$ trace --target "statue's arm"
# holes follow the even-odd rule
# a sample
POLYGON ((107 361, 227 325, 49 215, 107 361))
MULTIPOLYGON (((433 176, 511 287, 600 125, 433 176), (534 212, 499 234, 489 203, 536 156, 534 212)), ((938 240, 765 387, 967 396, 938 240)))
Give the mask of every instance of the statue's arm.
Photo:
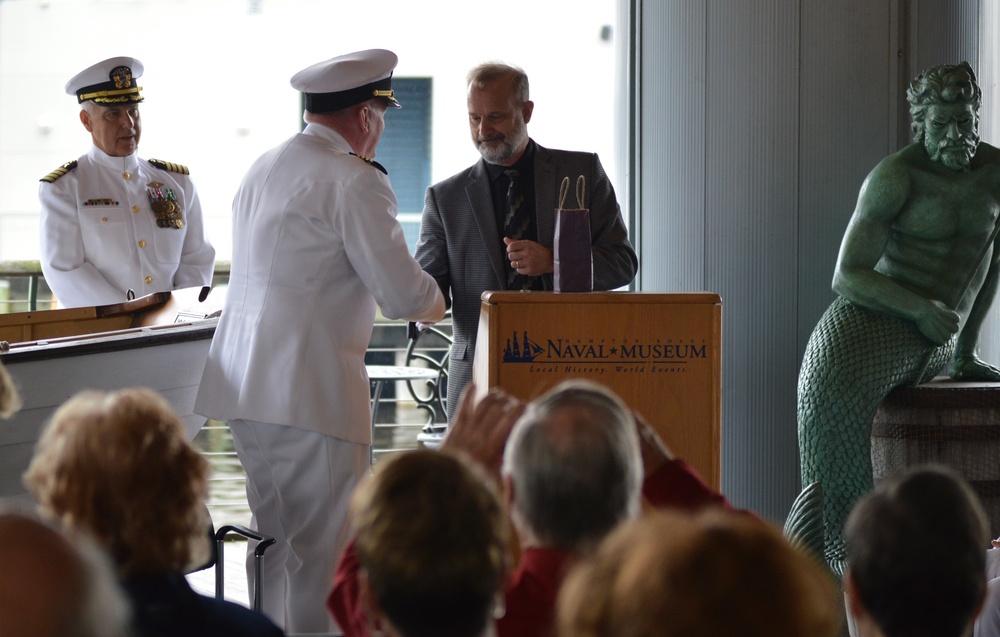
POLYGON ((969 315, 957 339, 954 357, 948 371, 949 376, 956 380, 979 381, 1000 381, 1000 369, 979 359, 977 350, 983 324, 993 303, 1000 281, 1000 236, 994 242, 989 269, 972 305, 969 315))
POLYGON ((922 333, 934 343, 943 344, 958 330, 958 315, 939 301, 917 294, 876 269, 890 240, 893 224, 903 209, 910 191, 910 175, 897 156, 891 156, 879 164, 869 175, 862 186, 857 205, 844 236, 841 246, 832 286, 834 292, 855 304, 875 312, 915 322, 922 333))

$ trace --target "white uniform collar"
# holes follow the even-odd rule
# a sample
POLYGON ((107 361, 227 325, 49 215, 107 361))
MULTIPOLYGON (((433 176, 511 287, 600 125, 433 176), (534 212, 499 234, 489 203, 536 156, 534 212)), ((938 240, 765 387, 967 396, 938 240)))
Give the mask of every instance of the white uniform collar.
POLYGON ((86 155, 96 163, 100 165, 117 171, 128 172, 136 172, 139 164, 139 159, 136 151, 127 157, 114 157, 110 156, 93 144, 91 148, 86 155))
POLYGON ((330 143, 336 151, 348 154, 355 152, 351 146, 342 135, 333 129, 324 125, 316 123, 307 123, 305 128, 303 134, 317 137, 330 143))

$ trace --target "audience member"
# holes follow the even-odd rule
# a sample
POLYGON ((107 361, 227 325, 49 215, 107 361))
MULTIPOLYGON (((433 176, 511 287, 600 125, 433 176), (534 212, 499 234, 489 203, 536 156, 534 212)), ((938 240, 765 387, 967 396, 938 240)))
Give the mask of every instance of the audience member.
POLYGON ((959 637, 969 633, 983 601, 986 587, 985 552, 989 539, 985 515, 976 495, 965 481, 952 470, 940 466, 926 465, 908 469, 886 479, 854 507, 845 526, 848 567, 844 581, 851 620, 858 637, 959 637))
POLYGON ((186 440, 183 424, 162 397, 149 389, 135 388, 109 393, 81 392, 60 407, 40 437, 34 457, 25 475, 25 484, 36 500, 41 514, 61 523, 66 530, 90 536, 110 554, 124 588, 133 605, 135 630, 140 637, 167 636, 279 636, 282 632, 262 615, 234 603, 195 594, 182 575, 190 565, 203 563, 210 548, 205 530, 208 463, 186 440))
POLYGON ((80 537, 73 544, 59 532, 32 518, 20 513, 4 512, 0 514, 0 582, 0 634, 4 637, 128 637, 130 615, 128 602, 118 585, 106 557, 96 546, 80 537))
MULTIPOLYGON (((519 541, 519 559, 504 589, 506 612, 496 623, 498 637, 547 635, 551 631, 556 597, 567 565, 599 542, 615 525, 639 512, 643 492, 652 505, 694 510, 707 505, 729 507, 722 496, 710 490, 684 462, 674 457, 647 423, 637 421, 622 401, 607 388, 587 381, 564 382, 526 407, 500 390, 495 390, 473 408, 474 386, 467 387, 441 450, 470 457, 502 481, 503 494, 519 541)), ((355 574, 345 567, 353 559, 350 548, 342 558, 328 603, 348 637, 368 637, 368 623, 356 595, 355 574)))
MULTIPOLYGON (((373 477, 359 485, 351 504, 355 551, 347 553, 347 567, 355 576, 351 579, 352 594, 366 613, 369 632, 396 637, 478 637, 492 633, 491 618, 503 610, 501 589, 505 572, 507 537, 506 519, 495 488, 478 467, 455 456, 422 449, 401 454, 378 468, 373 477)), ((342 626, 351 626, 338 603, 339 597, 330 599, 330 608, 342 626)))
POLYGON ((790 637, 835 637, 841 628, 841 612, 836 585, 824 567, 807 555, 794 549, 776 529, 750 517, 716 509, 694 514, 666 511, 652 512, 638 520, 628 522, 609 535, 592 556, 582 561, 567 577, 558 600, 558 635, 577 637, 689 637, 693 636, 790 637))

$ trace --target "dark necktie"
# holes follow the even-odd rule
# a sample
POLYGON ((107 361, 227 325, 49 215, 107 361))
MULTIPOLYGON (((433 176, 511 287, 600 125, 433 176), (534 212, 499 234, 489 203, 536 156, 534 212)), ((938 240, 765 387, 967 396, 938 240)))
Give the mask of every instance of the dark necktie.
MULTIPOLYGON (((524 196, 519 183, 519 171, 515 169, 504 170, 510 182, 507 193, 507 212, 504 225, 504 236, 513 239, 520 239, 525 236, 531 222, 530 214, 524 205, 524 196)), ((533 278, 517 273, 507 258, 507 267, 508 289, 522 289, 529 288, 533 278)))

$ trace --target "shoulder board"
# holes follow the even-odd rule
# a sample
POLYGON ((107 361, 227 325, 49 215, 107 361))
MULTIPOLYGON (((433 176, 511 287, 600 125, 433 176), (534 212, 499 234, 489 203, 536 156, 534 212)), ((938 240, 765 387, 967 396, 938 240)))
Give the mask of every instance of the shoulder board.
POLYGON ((188 168, 183 165, 171 162, 155 159, 149 159, 148 162, 152 165, 160 169, 185 175, 189 175, 190 173, 188 168))
POLYGON ((350 155, 357 157, 381 171, 382 173, 387 175, 387 170, 378 162, 373 159, 361 156, 355 153, 351 152, 350 155))
POLYGON ((40 181, 51 183, 55 182, 58 179, 76 168, 78 164, 77 159, 64 164, 41 178, 40 181))

